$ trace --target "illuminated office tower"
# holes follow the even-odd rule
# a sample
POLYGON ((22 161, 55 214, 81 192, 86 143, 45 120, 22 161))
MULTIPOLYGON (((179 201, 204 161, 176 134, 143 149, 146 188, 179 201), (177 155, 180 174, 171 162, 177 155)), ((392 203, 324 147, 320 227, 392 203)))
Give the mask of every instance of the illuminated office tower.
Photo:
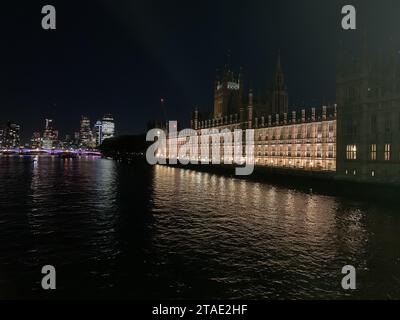
POLYGON ((42 144, 42 148, 47 149, 52 149, 55 144, 55 143, 58 139, 58 131, 54 130, 53 121, 52 119, 46 119, 45 122, 45 129, 43 135, 42 144))
POLYGON ((102 121, 98 120, 95 125, 94 128, 94 134, 95 138, 96 146, 100 146, 102 142, 102 130, 103 124, 102 126, 102 121))
POLYGON ((79 132, 74 132, 74 140, 73 142, 76 147, 79 146, 80 135, 79 132))
POLYGON ((36 149, 41 148, 42 144, 42 140, 41 136, 39 132, 34 132, 32 137, 31 140, 31 144, 30 144, 32 149, 36 149))
POLYGON ((80 146, 85 148, 86 147, 91 147, 92 141, 92 135, 89 118, 83 116, 81 117, 80 126, 80 146))
POLYGON ((46 122, 45 126, 45 130, 43 136, 44 140, 45 139, 53 140, 54 136, 53 124, 53 120, 51 119, 46 119, 45 122, 46 122))
POLYGON ((114 137, 115 133, 115 126, 114 119, 111 115, 107 114, 109 115, 105 115, 102 120, 102 128, 101 132, 102 132, 101 142, 102 142, 106 139, 108 139, 114 137))
POLYGON ((19 148, 20 146, 20 135, 19 137, 20 131, 20 127, 19 125, 14 123, 8 122, 6 126, 1 130, 0 135, 0 139, 1 139, 0 143, 2 148, 10 149, 11 148, 19 148))

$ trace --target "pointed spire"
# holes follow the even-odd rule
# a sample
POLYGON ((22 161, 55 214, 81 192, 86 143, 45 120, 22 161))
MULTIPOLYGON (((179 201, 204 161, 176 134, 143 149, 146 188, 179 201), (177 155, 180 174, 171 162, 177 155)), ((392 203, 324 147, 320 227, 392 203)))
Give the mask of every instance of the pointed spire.
POLYGON ((280 50, 278 51, 277 68, 274 80, 270 93, 271 94, 270 99, 271 109, 272 113, 287 113, 288 107, 287 89, 284 80, 284 75, 283 71, 281 67, 281 63, 280 50))
POLYGON ((283 71, 281 65, 281 59, 280 50, 278 50, 277 65, 277 67, 275 75, 274 88, 276 89, 285 90, 284 77, 283 71))

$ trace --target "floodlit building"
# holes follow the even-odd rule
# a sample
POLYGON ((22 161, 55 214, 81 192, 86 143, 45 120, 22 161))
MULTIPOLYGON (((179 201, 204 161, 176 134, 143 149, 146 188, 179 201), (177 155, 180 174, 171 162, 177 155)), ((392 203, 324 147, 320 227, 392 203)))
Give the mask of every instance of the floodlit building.
MULTIPOLYGON (((246 100, 243 96, 243 82, 240 75, 236 77, 229 67, 225 67, 223 75, 217 77, 215 86, 214 117, 208 119, 196 109, 192 115, 191 126, 201 136, 203 129, 216 129, 219 133, 223 130, 228 129, 232 131, 236 129, 255 129, 255 142, 254 155, 256 165, 317 171, 336 171, 336 105, 324 106, 317 108, 294 108, 289 112, 288 107, 288 95, 286 86, 284 82, 284 74, 281 65, 280 57, 278 57, 275 76, 270 90, 262 97, 255 99, 251 89, 246 100)), ((212 144, 210 144, 210 162, 212 159, 212 144)), ((224 153, 222 142, 222 148, 220 152, 221 158, 224 153)), ((208 134, 211 142, 214 134, 208 134)))
POLYGON ((101 143, 106 139, 108 139, 114 137, 115 133, 115 124, 114 119, 112 115, 109 114, 104 116, 101 122, 102 123, 101 138, 101 143))

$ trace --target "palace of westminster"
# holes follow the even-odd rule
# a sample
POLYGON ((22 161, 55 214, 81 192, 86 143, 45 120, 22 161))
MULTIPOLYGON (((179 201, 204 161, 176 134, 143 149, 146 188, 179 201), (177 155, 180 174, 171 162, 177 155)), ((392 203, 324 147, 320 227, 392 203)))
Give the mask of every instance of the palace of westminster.
POLYGON ((263 97, 255 98, 251 89, 245 96, 243 86, 242 74, 236 75, 227 64, 222 73, 218 75, 215 83, 214 102, 214 110, 211 120, 206 117, 197 110, 194 111, 191 123, 192 129, 196 130, 209 129, 228 130, 243 129, 255 129, 255 164, 259 165, 309 170, 336 170, 336 106, 323 106, 319 108, 311 108, 298 111, 288 109, 288 94, 284 79, 284 75, 279 55, 274 80, 270 89, 263 97))
POLYGON ((230 129, 255 129, 255 143, 254 156, 256 165, 296 170, 322 172, 333 172, 338 179, 368 182, 400 184, 400 66, 398 52, 384 59, 374 61, 362 55, 353 61, 351 67, 337 71, 336 92, 336 104, 317 107, 288 109, 288 91, 285 84, 283 68, 279 56, 277 62, 275 75, 269 91, 256 98, 252 91, 244 92, 242 75, 234 73, 228 64, 216 78, 215 85, 213 114, 207 116, 196 109, 192 114, 191 127, 201 135, 201 129, 230 129))

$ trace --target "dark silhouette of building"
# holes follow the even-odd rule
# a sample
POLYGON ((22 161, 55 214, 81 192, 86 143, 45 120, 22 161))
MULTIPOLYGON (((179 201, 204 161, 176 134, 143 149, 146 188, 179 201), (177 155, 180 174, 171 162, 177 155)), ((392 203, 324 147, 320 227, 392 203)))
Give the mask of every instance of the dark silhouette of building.
POLYGON ((271 89, 269 93, 268 106, 269 110, 268 114, 281 114, 288 113, 288 95, 286 86, 284 80, 284 74, 281 65, 280 53, 278 56, 276 71, 274 81, 271 89))
POLYGON ((337 140, 337 173, 338 177, 351 180, 373 182, 400 183, 400 67, 399 50, 395 47, 389 49, 381 56, 373 54, 372 49, 368 43, 368 37, 364 34, 363 46, 361 54, 353 59, 351 64, 341 65, 337 77, 337 101, 338 105, 337 140))

